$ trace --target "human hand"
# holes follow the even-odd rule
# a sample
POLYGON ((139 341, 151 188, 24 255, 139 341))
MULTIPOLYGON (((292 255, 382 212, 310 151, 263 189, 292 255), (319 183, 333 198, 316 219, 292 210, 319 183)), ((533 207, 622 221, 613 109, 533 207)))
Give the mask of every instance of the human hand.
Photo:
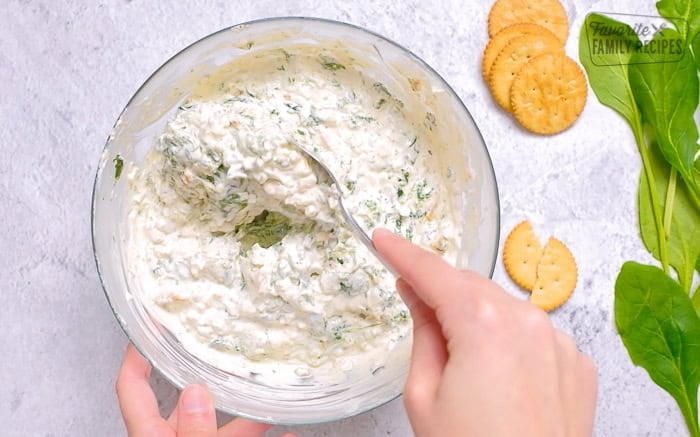
POLYGON ((377 230, 372 237, 376 248, 399 273, 397 287, 413 318, 413 346, 410 371, 404 390, 404 402, 416 436, 563 437, 590 436, 592 432, 597 386, 596 368, 590 359, 578 350, 571 338, 555 329, 546 313, 532 305, 510 296, 495 283, 473 272, 457 270, 438 257, 385 230, 377 230))
POLYGON ((123 418, 130 437, 261 437, 271 425, 258 423, 238 418, 217 430, 217 425, 213 401, 207 389, 198 385, 190 385, 184 389, 173 412, 167 420, 160 416, 155 395, 150 386, 149 379, 152 368, 139 354, 135 348, 129 344, 116 383, 116 389, 123 418))

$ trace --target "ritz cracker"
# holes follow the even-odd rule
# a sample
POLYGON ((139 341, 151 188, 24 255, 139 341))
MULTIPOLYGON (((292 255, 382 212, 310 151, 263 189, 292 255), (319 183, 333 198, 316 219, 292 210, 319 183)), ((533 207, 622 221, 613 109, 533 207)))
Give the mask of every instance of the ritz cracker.
POLYGON ((578 64, 566 55, 564 48, 569 32, 567 13, 558 0, 497 0, 492 7, 488 20, 488 31, 491 39, 485 49, 482 60, 482 73, 496 102, 507 112, 512 113, 521 126, 533 133, 544 135, 554 135, 571 127, 579 117, 587 101, 587 84, 585 76, 578 64))

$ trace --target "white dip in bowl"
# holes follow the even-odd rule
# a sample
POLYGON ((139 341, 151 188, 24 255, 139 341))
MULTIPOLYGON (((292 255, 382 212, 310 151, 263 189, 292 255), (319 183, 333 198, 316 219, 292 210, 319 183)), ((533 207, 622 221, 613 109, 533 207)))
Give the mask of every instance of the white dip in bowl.
POLYGON ((331 420, 363 412, 399 395, 406 374, 411 334, 411 319, 395 290, 395 280, 352 234, 339 215, 333 189, 321 180, 293 143, 315 150, 340 180, 348 208, 367 232, 385 227, 444 257, 449 263, 491 274, 498 244, 498 201, 493 171, 478 130, 454 92, 431 69, 403 49, 372 33, 344 24, 311 19, 275 19, 243 25, 214 34, 184 50, 155 73, 130 102, 110 138, 96 182, 93 223, 96 256, 105 291, 122 326, 143 354, 177 386, 204 381, 214 393, 218 406, 228 412, 269 422, 304 423, 331 420), (123 175, 115 181, 109 163, 123 164, 123 175))

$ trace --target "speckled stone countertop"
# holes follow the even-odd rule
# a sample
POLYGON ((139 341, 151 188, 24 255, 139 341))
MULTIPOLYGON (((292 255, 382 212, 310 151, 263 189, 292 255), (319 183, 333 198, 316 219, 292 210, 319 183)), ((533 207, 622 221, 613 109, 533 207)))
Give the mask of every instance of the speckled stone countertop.
MULTIPOLYGON (((94 265, 90 236, 90 199, 95 169, 105 140, 117 116, 135 90, 164 61, 186 45, 218 29, 247 20, 277 15, 316 16, 345 21, 368 28, 403 44, 434 67, 452 85, 474 115, 492 154, 500 190, 503 232, 528 217, 543 235, 555 235, 566 242, 576 256, 580 271, 580 283, 570 303, 552 315, 556 324, 574 337, 599 365, 600 383, 595 436, 607 437, 687 435, 680 414, 671 398, 652 383, 643 370, 633 367, 617 335, 612 321, 613 283, 621 264, 627 259, 648 260, 638 235, 636 220, 636 192, 640 162, 627 124, 591 97, 581 119, 571 130, 550 139, 527 134, 493 104, 480 75, 480 54, 487 40, 486 19, 490 2, 447 0, 437 2, 358 0, 159 1, 133 0, 1 0, 0 5, 0 303, 0 436, 116 436, 125 435, 113 388, 126 341, 105 300, 94 265)), ((342 422, 294 429, 300 437, 331 436, 407 436, 412 434, 400 399, 371 412, 342 422)), ((587 12, 654 13, 654 0, 564 1, 573 27, 567 50, 576 59, 578 31, 587 12)), ((164 410, 175 402, 176 391, 160 378, 153 380, 164 410)), ((499 259, 494 279, 515 295, 525 297, 506 277, 499 259)), ((285 429, 274 427, 268 435, 279 436, 285 429)))

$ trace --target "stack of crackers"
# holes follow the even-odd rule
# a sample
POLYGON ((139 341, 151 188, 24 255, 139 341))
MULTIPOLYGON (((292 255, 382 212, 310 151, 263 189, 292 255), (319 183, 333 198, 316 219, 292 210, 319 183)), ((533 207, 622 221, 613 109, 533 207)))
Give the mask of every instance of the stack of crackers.
POLYGON ((559 0, 496 0, 489 15, 488 31, 491 38, 483 54, 482 71, 494 98, 501 107, 512 114, 523 127, 534 133, 550 135, 564 131, 576 121, 584 108, 587 96, 587 82, 582 70, 575 61, 566 56, 564 48, 569 31, 567 14, 559 0))

